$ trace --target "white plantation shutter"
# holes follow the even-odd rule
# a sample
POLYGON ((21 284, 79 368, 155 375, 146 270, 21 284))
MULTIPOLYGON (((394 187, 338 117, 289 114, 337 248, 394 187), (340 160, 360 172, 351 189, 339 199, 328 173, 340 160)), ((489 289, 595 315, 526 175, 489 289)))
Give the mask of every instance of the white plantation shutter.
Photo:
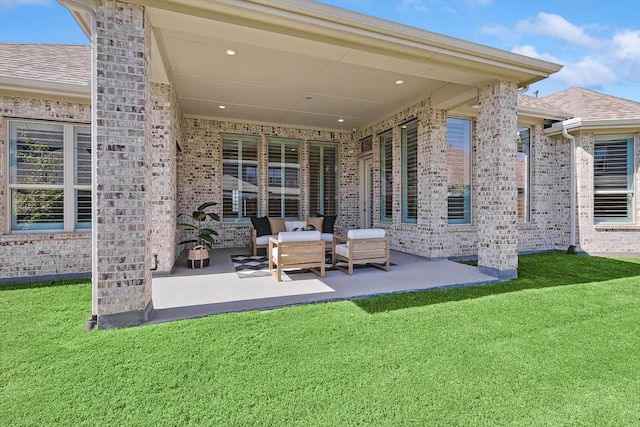
POLYGON ((309 211, 311 215, 319 214, 330 215, 336 215, 338 210, 338 177, 337 173, 338 161, 338 148, 337 144, 313 142, 309 144, 309 211))
POLYGON ((448 219, 449 223, 469 223, 471 206, 470 199, 471 177, 471 121, 465 119, 447 118, 447 171, 448 193, 447 205, 448 209, 448 219))
POLYGON ((625 136, 621 137, 599 137, 594 144, 594 217, 597 222, 628 222, 632 220, 633 174, 633 136, 625 136))
POLYGON ((60 125, 45 124, 30 122, 11 122, 11 147, 12 155, 11 184, 37 184, 64 185, 64 127, 60 125))
POLYGON ((257 216, 258 200, 258 140, 254 137, 233 136, 225 135, 223 139, 223 221, 246 221, 252 216, 257 216))
POLYGON ((89 127, 74 127, 74 184, 76 215, 75 220, 77 228, 90 228, 91 224, 92 203, 91 200, 91 154, 91 133, 89 127))
POLYGON ((268 175, 269 179, 268 196, 268 215, 271 217, 281 217, 291 219, 296 219, 299 217, 300 205, 300 171, 299 142, 292 140, 285 140, 273 138, 268 140, 268 175))
POLYGON ((392 131, 388 131, 379 135, 380 147, 380 162, 381 168, 380 177, 381 183, 380 187, 381 191, 381 221, 391 221, 393 214, 393 162, 392 131))
POLYGON ((417 153, 418 142, 417 133, 417 121, 413 121, 402 126, 401 131, 402 159, 402 222, 409 223, 417 223, 417 192, 418 188, 417 153))
POLYGON ((16 231, 25 230, 48 230, 71 231, 90 228, 91 224, 91 135, 89 127, 67 124, 10 120, 9 125, 9 187, 11 215, 11 229, 16 231))
POLYGON ((518 220, 522 222, 530 222, 530 157, 530 128, 519 127, 518 132, 519 136, 517 150, 517 212, 518 220))

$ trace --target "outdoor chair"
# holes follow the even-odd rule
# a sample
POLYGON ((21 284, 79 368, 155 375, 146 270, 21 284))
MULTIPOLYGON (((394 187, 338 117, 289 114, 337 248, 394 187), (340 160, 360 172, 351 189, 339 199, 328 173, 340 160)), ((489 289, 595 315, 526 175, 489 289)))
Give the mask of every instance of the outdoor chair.
POLYGON ((273 277, 279 282, 282 280, 282 270, 289 268, 305 268, 309 270, 320 277, 325 277, 325 242, 321 239, 321 235, 320 231, 295 231, 293 232, 282 232, 278 233, 277 238, 270 237, 268 250, 269 262, 269 270, 273 277))
POLYGON ((357 264, 368 264, 388 272, 390 268, 389 242, 384 229, 357 229, 355 230, 349 230, 346 237, 338 235, 334 235, 334 242, 332 256, 332 266, 349 275, 353 275, 353 266, 357 264), (337 265, 337 261, 342 261, 348 264, 347 268, 337 265))

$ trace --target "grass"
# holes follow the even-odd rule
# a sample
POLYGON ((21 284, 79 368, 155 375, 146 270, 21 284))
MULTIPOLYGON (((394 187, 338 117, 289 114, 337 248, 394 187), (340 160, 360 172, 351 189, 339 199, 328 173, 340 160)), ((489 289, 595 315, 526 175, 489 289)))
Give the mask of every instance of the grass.
POLYGON ((0 288, 0 425, 204 425, 345 426, 356 425, 431 426, 564 426, 632 426, 640 423, 640 260, 599 258, 555 253, 521 256, 518 280, 483 286, 391 295, 355 301, 304 305, 269 311, 224 314, 205 318, 116 330, 84 332, 91 302, 91 285, 82 282, 5 286, 0 288))

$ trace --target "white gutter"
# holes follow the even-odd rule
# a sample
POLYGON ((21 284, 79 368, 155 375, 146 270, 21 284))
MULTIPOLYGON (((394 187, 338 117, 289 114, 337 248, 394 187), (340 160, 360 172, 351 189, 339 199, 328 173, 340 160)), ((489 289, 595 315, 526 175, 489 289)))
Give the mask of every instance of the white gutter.
POLYGON ((579 128, 582 130, 594 130, 592 131, 605 130, 610 133, 614 130, 627 130, 635 132, 640 128, 640 118, 620 119, 585 120, 584 120, 579 117, 552 124, 552 128, 545 129, 544 132, 547 136, 556 135, 562 133, 564 128, 568 130, 579 128))
POLYGON ((0 90, 22 94, 37 95, 45 95, 53 97, 77 100, 84 103, 90 96, 90 84, 85 85, 32 79, 11 77, 9 76, 0 75, 0 90))
POLYGON ((58 0, 59 3, 66 8, 73 14, 78 11, 84 12, 90 16, 91 22, 91 76, 90 80, 91 92, 91 125, 92 153, 91 157, 92 169, 92 258, 92 315, 87 324, 87 329, 91 329, 96 325, 98 312, 97 295, 98 295, 97 282, 98 275, 96 253, 97 255, 97 229, 95 219, 97 216, 97 186, 95 177, 97 169, 97 89, 96 85, 97 67, 97 55, 96 51, 97 39, 96 23, 97 17, 95 11, 86 4, 73 0, 58 0))
POLYGON ((575 253, 576 243, 576 200, 575 153, 575 149, 576 145, 575 141, 575 137, 569 134, 565 125, 566 122, 570 122, 572 120, 562 122, 562 133, 564 137, 570 140, 571 144, 570 148, 571 152, 570 157, 570 228, 570 245, 566 253, 575 253))

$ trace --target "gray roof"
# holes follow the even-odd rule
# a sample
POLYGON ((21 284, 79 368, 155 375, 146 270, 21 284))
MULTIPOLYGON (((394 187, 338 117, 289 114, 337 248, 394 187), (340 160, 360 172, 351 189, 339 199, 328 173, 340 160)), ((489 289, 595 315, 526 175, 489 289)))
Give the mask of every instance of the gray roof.
POLYGON ((32 44, 12 43, 0 43, 0 77, 6 77, 24 79, 42 82, 63 83, 67 84, 88 86, 91 73, 91 45, 32 44))
POLYGON ((632 119, 640 119, 640 103, 633 101, 608 95, 577 87, 575 87, 541 98, 540 100, 554 109, 570 112, 573 117, 579 117, 584 121, 607 120, 632 119))
POLYGON ((517 106, 529 107, 547 110, 559 110, 564 111, 546 102, 541 98, 533 97, 526 95, 518 94, 517 101, 517 106))

